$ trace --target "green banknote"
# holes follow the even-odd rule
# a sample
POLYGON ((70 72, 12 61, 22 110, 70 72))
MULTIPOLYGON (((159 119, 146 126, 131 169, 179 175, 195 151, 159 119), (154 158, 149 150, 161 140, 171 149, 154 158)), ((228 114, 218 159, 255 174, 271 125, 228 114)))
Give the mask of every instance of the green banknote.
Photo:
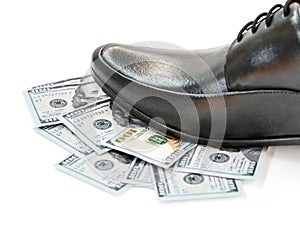
POLYGON ((182 157, 176 164, 174 170, 182 172, 187 172, 204 174, 208 175, 239 179, 254 179, 258 173, 261 165, 264 159, 267 152, 267 148, 259 147, 228 148, 217 149, 213 147, 200 145, 194 150, 189 152, 182 157))

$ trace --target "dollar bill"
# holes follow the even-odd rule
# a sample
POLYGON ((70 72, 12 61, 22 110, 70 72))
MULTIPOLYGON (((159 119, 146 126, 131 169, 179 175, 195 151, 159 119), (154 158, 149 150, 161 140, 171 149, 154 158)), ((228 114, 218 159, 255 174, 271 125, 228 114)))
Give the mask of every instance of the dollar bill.
POLYGON ((203 175, 199 174, 191 173, 174 172, 171 168, 166 170, 162 168, 155 166, 151 166, 155 192, 159 200, 165 201, 189 200, 193 199, 216 198, 233 196, 237 195, 241 192, 241 188, 239 183, 233 179, 217 177, 203 175))
POLYGON ((56 125, 52 125, 44 127, 36 128, 36 131, 43 136, 50 140, 72 153, 74 153, 84 159, 86 159, 92 157, 96 155, 96 152, 88 146, 82 141, 64 125, 62 124, 58 124, 56 125))
POLYGON ((227 148, 219 149, 208 146, 199 145, 195 150, 189 152, 182 157, 176 164, 174 170, 182 172, 199 173, 208 175, 239 179, 254 179, 259 171, 259 166, 263 160, 268 148, 256 147, 237 148, 231 149, 227 148))
POLYGON ((33 117, 35 122, 38 127, 42 126, 46 126, 60 123, 57 117, 74 109, 72 105, 72 99, 78 84, 65 84, 60 86, 51 86, 40 88, 34 88, 29 89, 24 93, 33 117))
POLYGON ((152 179, 151 175, 150 164, 140 159, 136 158, 132 163, 126 175, 125 174, 125 178, 124 182, 127 183, 135 185, 147 187, 151 187, 153 186, 152 179))
POLYGON ((129 186, 127 184, 117 181, 111 179, 107 179, 104 177, 99 176, 96 172, 92 170, 86 162, 78 156, 74 154, 67 158, 56 165, 57 169, 78 179, 96 187, 109 193, 116 195, 120 194, 127 190, 128 190, 129 186))
POLYGON ((101 144, 110 148, 119 150, 128 154, 133 155, 145 161, 150 163, 164 168, 168 168, 176 162, 182 156, 189 151, 195 148, 197 146, 191 143, 178 141, 178 139, 162 135, 156 131, 148 127, 138 125, 134 127, 128 127, 122 131, 111 137, 106 138, 101 144))
POLYGON ((98 153, 101 154, 108 150, 102 146, 102 140, 106 137, 113 134, 114 131, 120 129, 125 129, 120 126, 114 121, 112 116, 112 112, 110 108, 110 99, 105 99, 82 107, 69 112, 61 116, 60 119, 64 125, 68 127, 71 131, 90 147, 98 153))
POLYGON ((89 75, 82 78, 80 83, 76 90, 75 91, 75 95, 73 96, 73 100, 72 100, 74 108, 76 108, 104 99, 109 97, 104 93, 100 87, 95 81, 92 75, 89 75))
POLYGON ((112 180, 122 182, 125 178, 125 176, 130 167, 131 163, 135 160, 135 157, 126 154, 115 150, 111 150, 103 154, 94 156, 94 157, 88 159, 86 162, 94 172, 96 172, 98 175, 107 180, 112 180))
POLYGON ((108 97, 102 90, 98 85, 96 82, 90 82, 88 83, 84 83, 79 85, 75 92, 75 94, 72 101, 74 108, 78 108, 85 105, 104 99, 107 99, 108 97))

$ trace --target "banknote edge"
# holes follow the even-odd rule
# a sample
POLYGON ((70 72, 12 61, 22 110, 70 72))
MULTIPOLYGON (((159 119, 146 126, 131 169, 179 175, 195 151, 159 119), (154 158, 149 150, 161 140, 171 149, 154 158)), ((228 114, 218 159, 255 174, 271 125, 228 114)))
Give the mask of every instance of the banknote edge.
MULTIPOLYGON (((103 148, 103 151, 101 151, 100 146, 97 145, 79 130, 67 119, 65 118, 66 116, 67 115, 73 112, 74 111, 69 111, 71 112, 68 112, 59 116, 58 115, 58 120, 62 123, 68 128, 81 140, 85 143, 97 153, 100 154, 102 154, 110 150, 111 149, 103 148)), ((79 110, 85 108, 87 108, 95 104, 95 103, 99 104, 104 103, 106 103, 111 100, 110 99, 109 97, 102 99, 91 103, 75 109, 75 110, 79 110)), ((101 142, 101 147, 102 145, 102 140, 101 142)))
MULTIPOLYGON (((240 197, 246 194, 245 193, 241 183, 241 181, 233 179, 237 188, 237 191, 235 192, 215 193, 209 194, 205 196, 205 195, 196 194, 194 195, 189 195, 174 197, 170 196, 164 197, 159 197, 158 190, 157 191, 156 181, 152 165, 150 165, 151 172, 153 185, 153 189, 155 193, 157 200, 161 202, 170 202, 194 200, 214 199, 222 198, 239 197, 240 197)), ((229 178, 224 178, 227 179, 229 178)))
POLYGON ((106 147, 102 149, 100 149, 100 146, 98 146, 95 144, 84 135, 71 123, 66 119, 62 116, 67 115, 65 114, 63 115, 58 117, 59 121, 62 123, 69 129, 82 141, 88 146, 93 149, 96 153, 101 154, 102 154, 110 150, 110 149, 106 147))
POLYGON ((36 111, 33 105, 32 100, 28 92, 29 91, 32 89, 27 89, 23 91, 23 95, 25 99, 27 106, 29 109, 29 111, 33 120, 34 126, 35 127, 37 127, 44 126, 44 124, 42 124, 40 120, 38 114, 37 116, 36 111))
POLYGON ((153 183, 151 182, 152 183, 147 183, 140 181, 136 180, 132 180, 127 178, 131 171, 134 166, 135 162, 139 159, 136 157, 135 158, 131 164, 129 169, 125 175, 124 182, 124 183, 131 184, 138 187, 143 187, 148 188, 148 187, 152 189, 153 189, 153 183))
MULTIPOLYGON (((57 121, 47 122, 41 122, 41 119, 38 114, 31 97, 30 96, 29 92, 36 89, 29 88, 24 91, 23 90, 23 95, 25 98, 26 103, 29 109, 29 110, 34 122, 34 127, 40 127, 54 125, 61 123, 59 120, 59 116, 55 118, 57 119, 57 121)), ((49 88, 56 88, 61 86, 53 86, 49 88)), ((75 85, 73 83, 72 86, 75 85)), ((78 84, 75 84, 77 85, 78 87, 78 84)), ((75 88, 74 91, 76 90, 75 88)))
POLYGON ((45 87, 50 87, 59 86, 64 83, 70 84, 69 83, 73 84, 78 84, 82 83, 80 81, 82 78, 83 77, 76 77, 72 78, 69 78, 53 82, 50 82, 39 85, 34 86, 29 89, 37 89, 45 87), (78 82, 76 83, 74 83, 72 82, 77 81, 78 79, 78 82))
POLYGON ((74 178, 96 188, 101 190, 114 196, 119 196, 123 194, 130 189, 130 185, 128 184, 124 184, 126 185, 119 190, 121 191, 114 191, 114 190, 107 187, 105 185, 93 180, 89 178, 84 177, 84 176, 73 171, 62 166, 58 163, 54 165, 57 170, 74 178))
MULTIPOLYGON (((256 170, 254 174, 253 179, 250 179, 250 181, 253 180, 258 179, 264 175, 266 175, 266 173, 268 170, 268 169, 270 162, 267 161, 269 155, 271 158, 272 153, 274 150, 273 146, 269 146, 267 147, 263 147, 261 156, 261 160, 259 160, 257 165, 256 170)), ((270 158, 269 160, 271 160, 270 158)))
POLYGON ((33 129, 37 132, 37 133, 43 137, 48 140, 72 154, 76 154, 77 155, 81 158, 85 160, 87 160, 92 157, 96 155, 96 152, 92 153, 88 155, 85 155, 78 151, 76 149, 60 140, 59 138, 56 138, 51 135, 42 129, 42 127, 37 127, 33 129))

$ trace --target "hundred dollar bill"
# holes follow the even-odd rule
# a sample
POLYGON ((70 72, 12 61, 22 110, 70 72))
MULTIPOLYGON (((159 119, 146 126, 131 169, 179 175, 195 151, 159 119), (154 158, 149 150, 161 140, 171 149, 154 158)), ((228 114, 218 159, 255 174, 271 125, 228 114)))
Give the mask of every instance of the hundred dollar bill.
POLYGON ((193 199, 215 198, 224 197, 235 196, 241 192, 240 184, 233 179, 209 176, 199 174, 191 173, 174 172, 171 168, 167 170, 160 168, 156 166, 152 166, 152 172, 155 192, 159 200, 164 201, 188 200, 193 199))
POLYGON ((53 125, 44 127, 36 128, 36 131, 43 136, 57 144, 65 149, 70 152, 80 156, 81 158, 86 159, 92 157, 96 155, 96 152, 93 150, 82 141, 64 125, 63 124, 59 124, 57 125, 53 125))
POLYGON ((75 90, 78 86, 78 84, 67 84, 59 86, 53 86, 41 88, 28 89, 25 93, 25 97, 27 101, 33 117, 35 122, 38 127, 43 126, 51 125, 60 123, 57 117, 63 114, 74 109, 72 105, 72 98, 75 93, 75 90))
POLYGON ((82 81, 82 77, 75 77, 77 78, 72 78, 68 79, 55 82, 49 83, 44 84, 33 87, 30 89, 38 89, 51 87, 56 86, 62 86, 72 84, 78 84, 82 81))
POLYGON ((219 149, 207 146, 200 145, 194 150, 189 152, 180 159, 176 164, 174 170, 182 172, 199 173, 208 175, 239 179, 254 179, 258 171, 259 166, 264 158, 267 151, 267 148, 257 147, 252 147, 229 149, 219 149))
MULTIPOLYGON (((74 108, 77 108, 103 99, 107 99, 108 97, 102 90, 99 86, 95 81, 86 82, 84 81, 84 82, 79 84, 78 88, 75 90, 75 94, 72 101, 74 108)), ((84 80, 91 80, 91 78, 87 77, 85 77, 84 80)))
POLYGON ((128 127, 124 130, 117 134, 104 140, 102 144, 110 148, 119 150, 128 154, 133 155, 145 161, 150 163, 164 168, 168 168, 176 162, 182 156, 189 151, 195 148, 198 145, 190 143, 180 141, 174 138, 162 135, 156 131, 150 128, 138 125, 140 126, 128 127))
POLYGON ((57 169, 78 179, 96 187, 107 192, 115 195, 120 194, 127 190, 128 190, 129 186, 127 184, 117 181, 111 179, 107 179, 98 175, 97 173, 90 168, 84 160, 74 154, 70 156, 61 162, 56 165, 57 169))
POLYGON ((125 178, 124 182, 127 183, 140 186, 151 187, 153 186, 151 175, 150 164, 140 159, 136 158, 137 159, 133 161, 125 177, 125 178))
POLYGON ((125 129, 119 126, 113 119, 112 114, 110 107, 110 99, 105 100, 99 101, 82 107, 69 112, 65 114, 60 117, 61 122, 71 130, 78 137, 85 143, 95 151, 100 154, 101 154, 108 150, 101 145, 103 139, 108 136, 113 134, 114 131, 120 129, 125 129))
POLYGON ((135 157, 125 154, 125 153, 113 150, 111 150, 103 154, 94 156, 94 157, 88 159, 86 162, 94 172, 96 172, 98 175, 107 180, 111 180, 118 181, 122 182, 124 179, 126 174, 129 169, 132 162, 134 161, 135 157))

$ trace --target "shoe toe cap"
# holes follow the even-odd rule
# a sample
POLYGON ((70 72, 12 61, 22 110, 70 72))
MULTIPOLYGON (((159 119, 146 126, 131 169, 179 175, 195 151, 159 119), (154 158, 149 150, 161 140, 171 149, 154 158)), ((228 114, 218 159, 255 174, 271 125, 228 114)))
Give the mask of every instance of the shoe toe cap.
POLYGON ((168 54, 163 55, 153 49, 145 47, 121 45, 113 44, 109 44, 102 48, 101 57, 104 62, 113 69, 118 72, 123 76, 133 81, 141 83, 147 85, 170 90, 177 90, 184 87, 189 85, 191 79, 186 79, 188 75, 180 66, 174 59, 167 55, 168 54))
MULTIPOLYGON (((212 66, 209 62, 208 55, 212 55, 211 53, 197 54, 191 51, 183 50, 175 50, 161 49, 130 45, 108 44, 99 48, 94 52, 93 61, 100 59, 102 68, 100 70, 110 71, 112 73, 118 74, 120 80, 125 79, 127 83, 132 81, 140 84, 165 90, 180 92, 185 92, 194 94, 213 93, 221 88, 215 88, 215 86, 220 86, 220 81, 224 78, 222 75, 216 78, 216 75, 222 66, 212 66), (103 64, 106 68, 103 69, 103 64)), ((226 86, 222 84, 222 89, 226 90, 226 86)), ((107 72, 103 72, 106 76, 107 72)))

